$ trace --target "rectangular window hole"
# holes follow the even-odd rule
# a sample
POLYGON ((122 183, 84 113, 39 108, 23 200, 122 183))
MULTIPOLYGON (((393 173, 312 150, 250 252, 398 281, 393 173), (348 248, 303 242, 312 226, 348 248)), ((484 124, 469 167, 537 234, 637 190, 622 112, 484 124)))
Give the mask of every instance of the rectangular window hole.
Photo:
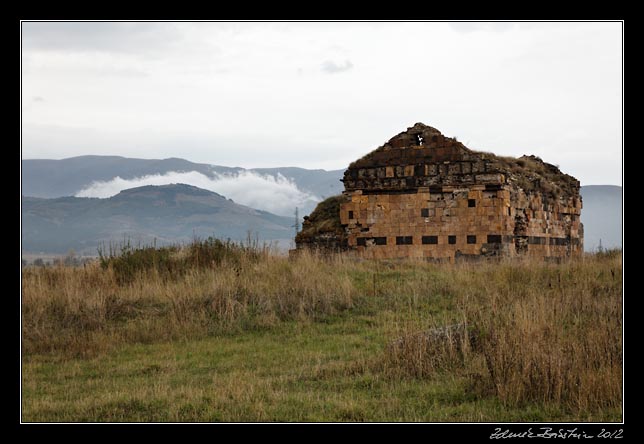
POLYGON ((487 235, 487 243, 496 243, 498 244, 502 243, 502 236, 500 235, 487 235))
POLYGON ((438 244, 438 236, 422 236, 422 244, 438 244))
POLYGON ((475 207, 476 205, 476 200, 474 199, 468 199, 468 207, 475 207))
POLYGON ((452 244, 456 244, 456 236, 454 235, 449 235, 448 238, 448 243, 454 245, 452 244))
POLYGON ((467 244, 476 244, 476 235, 467 235, 467 244))
POLYGON ((413 237, 411 236, 397 236, 396 239, 396 245, 409 245, 413 244, 413 237))
POLYGON ((549 242, 551 246, 552 245, 559 246, 563 246, 567 244, 567 239, 565 238, 553 238, 551 237, 549 242))

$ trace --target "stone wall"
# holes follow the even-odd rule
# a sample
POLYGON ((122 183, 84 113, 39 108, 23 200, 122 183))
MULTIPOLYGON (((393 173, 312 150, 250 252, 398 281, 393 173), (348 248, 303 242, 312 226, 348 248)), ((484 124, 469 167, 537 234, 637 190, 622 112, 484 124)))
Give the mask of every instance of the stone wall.
POLYGON ((580 254, 583 250, 579 219, 580 203, 568 202, 570 206, 558 204, 544 204, 539 194, 529 196, 519 191, 512 192, 507 186, 496 190, 486 189, 485 185, 474 185, 467 188, 446 187, 438 191, 420 188, 417 192, 365 194, 360 190, 346 193, 351 197, 351 201, 343 204, 340 209, 340 221, 346 227, 348 248, 358 256, 366 258, 420 258, 450 262, 475 256, 514 256, 525 253, 530 256, 561 257, 580 254))
POLYGON ((583 226, 580 221, 582 202, 580 196, 565 198, 553 199, 542 193, 531 193, 527 194, 517 189, 512 195, 511 203, 513 208, 515 241, 517 253, 527 251, 530 256, 550 258, 555 257, 580 256, 583 252, 583 226))
POLYGON ((337 241, 354 256, 366 258, 419 258, 438 261, 452 261, 478 258, 525 255, 557 260, 583 253, 583 228, 580 222, 582 204, 577 179, 560 172, 556 166, 548 164, 533 156, 527 156, 517 159, 472 151, 453 138, 447 138, 434 128, 421 124, 416 124, 349 166, 344 175, 344 199, 339 206, 339 224, 343 230, 337 241))

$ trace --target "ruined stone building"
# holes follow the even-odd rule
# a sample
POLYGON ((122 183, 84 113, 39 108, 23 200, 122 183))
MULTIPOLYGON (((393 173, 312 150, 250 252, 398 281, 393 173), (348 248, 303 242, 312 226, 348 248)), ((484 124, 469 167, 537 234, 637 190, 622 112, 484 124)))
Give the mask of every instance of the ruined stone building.
POLYGON ((579 192, 579 181, 533 155, 516 159, 470 150, 454 138, 448 138, 432 127, 417 123, 349 166, 342 179, 345 189, 342 195, 323 201, 304 222, 302 231, 296 237, 297 249, 312 248, 347 252, 353 256, 365 258, 424 258, 430 260, 451 261, 489 256, 512 256, 524 255, 556 260, 581 254, 583 250, 583 227, 580 221, 582 202, 579 192))

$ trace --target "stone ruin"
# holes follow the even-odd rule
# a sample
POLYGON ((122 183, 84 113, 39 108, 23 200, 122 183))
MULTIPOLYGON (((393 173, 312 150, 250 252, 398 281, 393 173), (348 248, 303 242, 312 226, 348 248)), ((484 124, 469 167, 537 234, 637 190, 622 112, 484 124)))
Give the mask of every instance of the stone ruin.
POLYGON ((345 189, 342 195, 325 200, 304 220, 302 230, 296 236, 296 249, 314 249, 329 252, 344 252, 351 256, 370 259, 413 258, 449 262, 486 257, 504 257, 529 256, 558 261, 564 258, 581 255, 583 251, 583 226, 580 221, 582 205, 578 180, 534 156, 523 156, 518 159, 470 150, 454 138, 445 137, 436 129, 421 123, 417 123, 349 166, 342 179, 345 189))

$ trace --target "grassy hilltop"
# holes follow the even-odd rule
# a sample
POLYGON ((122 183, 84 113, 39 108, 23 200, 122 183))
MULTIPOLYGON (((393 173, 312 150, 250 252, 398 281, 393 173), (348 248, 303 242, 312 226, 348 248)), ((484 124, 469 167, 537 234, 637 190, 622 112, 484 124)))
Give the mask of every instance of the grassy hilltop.
POLYGON ((291 260, 273 255, 266 249, 207 240, 181 248, 125 249, 122 255, 109 254, 83 267, 28 267, 23 270, 22 400, 24 421, 586 421, 621 421, 622 381, 622 266, 620 253, 600 254, 563 264, 512 262, 452 265, 415 262, 351 262, 339 257, 327 259, 305 254, 291 260), (428 342, 419 333, 448 325, 461 325, 468 333, 428 342))

